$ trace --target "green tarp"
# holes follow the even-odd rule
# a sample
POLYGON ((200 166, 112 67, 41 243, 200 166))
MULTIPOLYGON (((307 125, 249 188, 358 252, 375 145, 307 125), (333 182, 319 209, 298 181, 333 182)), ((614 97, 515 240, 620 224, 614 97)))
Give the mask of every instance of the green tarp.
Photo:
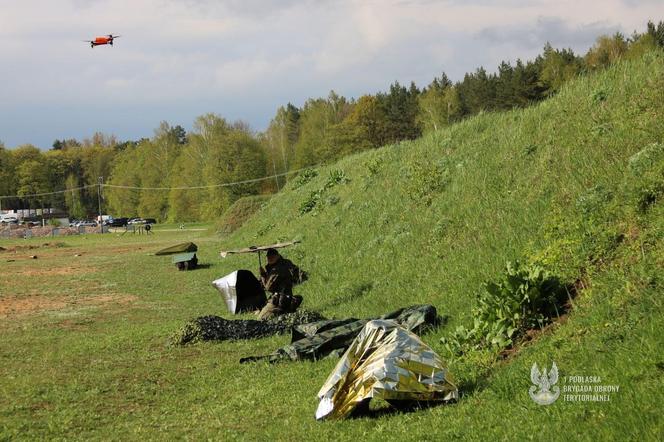
POLYGON ((196 253, 192 252, 190 253, 181 253, 173 256, 172 259, 172 263, 177 264, 175 263, 191 261, 192 259, 196 257, 196 253))
POLYGON ((169 255, 196 252, 198 247, 192 242, 187 242, 176 245, 162 249, 155 253, 156 256, 169 255))
POLYGON ((266 359, 272 362, 287 360, 297 361, 302 360, 316 360, 334 353, 339 355, 348 348, 355 338, 369 321, 373 319, 393 319, 402 327, 414 333, 422 333, 429 327, 436 326, 440 321, 435 308, 430 305, 416 305, 400 309, 377 318, 361 319, 328 320, 295 326, 292 331, 291 344, 278 349, 270 355, 241 358, 240 363, 248 362, 266 359))

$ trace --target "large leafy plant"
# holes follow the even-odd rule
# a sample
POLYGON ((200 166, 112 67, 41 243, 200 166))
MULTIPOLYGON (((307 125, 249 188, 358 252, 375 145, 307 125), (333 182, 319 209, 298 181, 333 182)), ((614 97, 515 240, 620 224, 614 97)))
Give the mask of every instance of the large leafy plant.
MULTIPOLYGON (((311 192, 306 200, 301 203, 299 210, 301 215, 314 211, 323 201, 323 196, 332 188, 339 184, 346 184, 351 180, 346 176, 344 170, 337 169, 330 171, 330 172, 327 180, 322 187, 311 192)), ((330 204, 335 204, 338 202, 338 198, 328 198, 327 202, 330 204)))
POLYGON ((536 264, 522 265, 518 261, 507 263, 504 273, 498 282, 486 281, 477 293, 477 302, 473 312, 473 325, 471 329, 460 325, 452 334, 442 340, 448 350, 455 354, 462 354, 471 349, 489 348, 499 351, 512 345, 526 330, 545 326, 552 318, 558 315, 566 292, 557 279, 546 272, 543 267, 536 264))

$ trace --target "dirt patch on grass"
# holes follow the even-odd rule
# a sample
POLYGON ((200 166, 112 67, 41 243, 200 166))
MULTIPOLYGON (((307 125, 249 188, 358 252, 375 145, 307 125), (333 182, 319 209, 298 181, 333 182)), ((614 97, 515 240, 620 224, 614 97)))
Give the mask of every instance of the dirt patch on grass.
POLYGON ((133 252, 143 251, 144 247, 144 246, 131 247, 125 246, 116 246, 114 247, 108 247, 104 249, 104 252, 111 252, 115 254, 123 254, 133 252))
POLYGON ((72 266, 68 267, 43 268, 35 269, 20 269, 12 272, 13 275, 30 276, 62 276, 84 274, 92 273, 98 271, 98 269, 93 267, 77 267, 72 266))
POLYGON ((554 333, 558 327, 567 322, 570 313, 565 313, 553 322, 540 329, 533 329, 527 330, 522 338, 517 342, 515 346, 502 350, 499 354, 498 358, 502 360, 510 360, 517 356, 521 351, 521 350, 534 343, 544 335, 554 333))
POLYGON ((18 245, 8 248, 0 247, 0 252, 6 252, 10 253, 11 252, 16 253, 20 251, 39 249, 59 248, 68 247, 66 243, 61 242, 47 243, 49 242, 38 245, 18 245))
POLYGON ((39 299, 37 296, 32 297, 20 298, 10 296, 6 296, 0 299, 0 317, 9 317, 15 315, 48 309, 58 309, 65 306, 66 302, 60 299, 48 298, 39 299))
POLYGON ((39 313, 47 311, 69 310, 86 307, 110 307, 116 305, 125 306, 130 304, 137 300, 137 296, 121 294, 103 294, 85 297, 50 296, 34 294, 35 295, 17 296, 9 295, 0 298, 0 318, 7 318, 39 313))

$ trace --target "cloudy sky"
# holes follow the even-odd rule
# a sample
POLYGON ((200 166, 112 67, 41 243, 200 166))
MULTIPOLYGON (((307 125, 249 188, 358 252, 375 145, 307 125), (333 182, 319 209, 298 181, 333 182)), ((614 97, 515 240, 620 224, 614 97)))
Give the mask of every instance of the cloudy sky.
POLYGON ((112 134, 123 140, 151 136, 161 120, 190 128, 195 117, 211 111, 232 120, 242 119, 258 130, 264 129, 278 106, 290 102, 300 106, 308 97, 326 96, 331 89, 349 98, 384 90, 395 80, 425 85, 444 70, 454 80, 481 65, 493 70, 501 60, 532 59, 548 40, 556 47, 570 47, 577 51, 587 51, 598 34, 643 30, 648 19, 664 19, 664 0, 471 0, 9 0, 0 0, 0 140, 9 148, 28 142, 47 149, 55 138, 86 138, 96 131, 112 134), (92 49, 81 40, 108 33, 122 34, 113 47, 105 46, 92 49))

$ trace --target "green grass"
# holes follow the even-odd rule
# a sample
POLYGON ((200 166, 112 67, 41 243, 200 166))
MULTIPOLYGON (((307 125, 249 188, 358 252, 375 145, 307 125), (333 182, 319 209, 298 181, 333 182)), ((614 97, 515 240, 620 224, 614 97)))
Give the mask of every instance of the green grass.
MULTIPOLYGON (((355 155, 323 169, 307 183, 288 186, 230 236, 218 236, 212 231, 164 229, 150 236, 92 235, 59 239, 66 246, 0 252, 0 291, 3 302, 44 302, 42 307, 0 317, 0 439, 130 439, 425 440, 460 438, 471 440, 659 440, 664 432, 661 403, 664 398, 663 314, 664 220, 661 197, 645 208, 638 206, 644 191, 656 195, 657 171, 641 176, 630 171, 629 159, 653 143, 664 141, 664 54, 656 51, 637 61, 619 64, 598 75, 571 82, 554 98, 526 110, 481 115, 417 140, 355 155), (327 359, 315 363, 237 364, 240 357, 267 353, 289 341, 287 335, 246 342, 207 343, 181 348, 167 347, 167 337, 194 316, 223 313, 222 301, 209 282, 238 268, 256 269, 255 256, 217 257, 220 249, 297 238, 303 243, 283 252, 309 272, 311 279, 295 290, 305 297, 304 306, 334 317, 377 315, 412 303, 433 303, 449 320, 447 325, 422 338, 447 359, 463 395, 457 404, 408 413, 391 413, 380 403, 374 416, 337 422, 315 422, 316 394, 337 361, 327 359), (540 261, 563 281, 579 288, 568 315, 504 360, 480 350, 462 357, 447 356, 439 339, 470 320, 476 292, 484 280, 498 280, 506 260, 540 261), (531 364, 550 366, 554 360, 563 376, 584 375, 600 376, 603 384, 619 385, 621 390, 605 403, 558 402, 545 408, 528 398, 531 364), (190 272, 177 272, 168 258, 149 255, 166 245, 188 240, 198 243, 200 261, 211 266, 190 272), (313 210, 300 210, 316 194, 313 210), (330 179, 342 172, 348 181, 330 179), (72 267, 66 275, 55 270, 72 267), (22 259, 36 253, 38 260, 22 259)), ((2 242, 2 248, 55 242, 51 238, 2 242)))
POLYGON ((220 219, 215 223, 215 227, 219 233, 227 235, 235 231, 260 209, 269 202, 271 195, 256 195, 241 198, 234 202, 226 211, 220 219))

